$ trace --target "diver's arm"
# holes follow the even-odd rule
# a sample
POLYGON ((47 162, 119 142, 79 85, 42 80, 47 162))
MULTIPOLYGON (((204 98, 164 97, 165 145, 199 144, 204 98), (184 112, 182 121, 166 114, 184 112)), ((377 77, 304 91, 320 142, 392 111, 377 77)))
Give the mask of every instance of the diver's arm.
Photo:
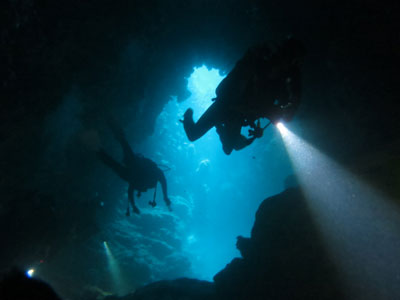
POLYGON ((253 143, 253 142, 256 138, 256 136, 253 136, 249 138, 244 137, 246 136, 241 135, 240 136, 237 141, 235 145, 234 144, 234 149, 236 150, 240 150, 248 146, 253 143))
POLYGON ((261 123, 258 119, 257 122, 253 121, 249 122, 248 120, 245 125, 249 125, 252 129, 249 130, 249 134, 250 138, 248 138, 242 135, 238 138, 236 145, 234 149, 239 150, 244 148, 252 143, 253 143, 256 138, 261 138, 263 135, 264 130, 268 127, 271 123, 270 123, 263 127, 261 127, 261 123))
POLYGON ((162 189, 164 200, 167 206, 170 211, 172 210, 171 207, 171 202, 169 198, 168 199, 167 188, 167 184, 165 176, 162 170, 160 169, 159 168, 158 177, 158 181, 160 182, 162 189))

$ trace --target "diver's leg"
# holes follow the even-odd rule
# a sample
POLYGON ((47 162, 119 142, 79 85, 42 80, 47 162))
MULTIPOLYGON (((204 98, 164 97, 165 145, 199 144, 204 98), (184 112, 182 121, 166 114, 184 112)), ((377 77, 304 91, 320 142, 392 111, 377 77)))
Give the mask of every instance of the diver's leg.
POLYGON ((219 122, 221 117, 221 113, 220 104, 216 100, 206 111, 195 124, 193 120, 193 110, 190 108, 185 112, 183 121, 184 129, 189 140, 194 141, 200 138, 219 122))
POLYGON ((230 155, 233 150, 232 142, 230 138, 229 137, 228 132, 226 128, 223 124, 216 126, 217 135, 218 133, 223 149, 223 150, 226 155, 230 155))
POLYGON ((115 138, 120 144, 123 150, 123 159, 124 163, 128 165, 129 164, 134 160, 135 156, 128 142, 122 129, 117 123, 114 119, 108 119, 108 124, 115 138))
MULTIPOLYGON (((130 184, 128 190, 128 200, 132 207, 134 213, 139 214, 140 214, 140 211, 135 204, 134 200, 134 196, 133 194, 134 188, 133 184, 130 184)), ((128 217, 129 215, 129 210, 128 208, 127 215, 128 217)))
POLYGON ((162 170, 160 169, 158 169, 158 181, 160 182, 162 189, 164 200, 169 210, 172 211, 171 206, 171 202, 169 198, 168 197, 167 188, 167 184, 165 176, 162 170))
POLYGON ((122 179, 126 181, 128 181, 128 173, 126 168, 116 161, 102 149, 100 149, 97 153, 97 155, 102 162, 110 168, 122 179))

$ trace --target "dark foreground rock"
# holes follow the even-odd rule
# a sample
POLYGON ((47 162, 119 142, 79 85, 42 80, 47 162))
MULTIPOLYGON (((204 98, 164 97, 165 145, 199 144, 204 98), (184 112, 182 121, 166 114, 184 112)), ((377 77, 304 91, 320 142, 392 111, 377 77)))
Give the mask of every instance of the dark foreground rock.
MULTIPOLYGON (((261 299, 278 300, 287 299, 317 299, 321 300, 334 299, 343 299, 336 272, 323 247, 318 231, 314 224, 301 190, 297 188, 289 188, 283 192, 264 200, 257 211, 255 221, 250 238, 238 237, 237 246, 243 258, 236 258, 214 277, 214 282, 210 282, 184 278, 155 282, 138 289, 134 293, 121 297, 111 296, 104 299, 111 300, 174 300, 261 299)), ((24 299, 25 291, 17 288, 23 286, 34 295, 38 293, 44 293, 42 299, 58 299, 57 295, 44 283, 27 278, 23 273, 9 281, 3 281, 1 299, 24 299), (16 295, 22 295, 22 297, 11 298, 16 295)))
POLYGON ((320 238, 309 213, 306 202, 300 189, 296 188, 289 188, 282 193, 267 199, 261 204, 256 214, 256 219, 251 234, 251 238, 238 237, 237 246, 244 258, 236 258, 214 277, 219 297, 223 299, 341 299, 340 287, 336 278, 336 273, 321 243, 320 238))
POLYGON ((26 299, 35 300, 62 300, 49 285, 42 281, 38 279, 32 278, 27 277, 22 271, 16 269, 11 271, 4 274, 0 280, 0 300, 22 300, 26 299))
POLYGON ((196 279, 180 278, 182 279, 159 281, 145 286, 139 289, 135 293, 122 297, 107 297, 106 300, 117 300, 115 299, 124 300, 216 300, 214 283, 210 282, 197 280, 196 279))
POLYGON ((215 283, 186 279, 181 279, 170 281, 162 281, 150 284, 123 298, 106 298, 110 300, 114 299, 127 300, 178 299, 190 300, 195 299, 280 299, 342 299, 341 287, 338 282, 335 270, 323 247, 317 230, 309 213, 306 202, 300 189, 296 188, 289 188, 282 193, 266 199, 260 206, 256 214, 256 218, 250 238, 238 237, 237 246, 243 258, 236 258, 214 277, 215 283))

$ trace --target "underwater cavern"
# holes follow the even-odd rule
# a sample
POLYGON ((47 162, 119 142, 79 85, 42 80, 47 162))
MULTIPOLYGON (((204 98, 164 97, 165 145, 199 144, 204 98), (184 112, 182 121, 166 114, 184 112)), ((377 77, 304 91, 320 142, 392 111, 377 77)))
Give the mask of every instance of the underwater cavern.
POLYGON ((73 300, 200 299, 400 299, 400 163, 399 88, 400 48, 398 11, 400 4, 395 1, 355 0, 342 1, 184 0, 99 0, 95 1, 3 0, 1 6, 0 199, 0 299, 69 299, 73 300))

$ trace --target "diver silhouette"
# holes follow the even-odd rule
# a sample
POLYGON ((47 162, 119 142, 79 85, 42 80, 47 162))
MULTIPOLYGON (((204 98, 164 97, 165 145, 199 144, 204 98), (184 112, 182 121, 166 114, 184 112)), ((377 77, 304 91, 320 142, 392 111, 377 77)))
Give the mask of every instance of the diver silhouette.
POLYGON ((152 207, 156 207, 156 195, 157 183, 160 182, 162 189, 164 200, 169 210, 171 211, 171 202, 167 194, 167 182, 163 171, 159 168, 155 162, 139 154, 134 153, 128 143, 122 130, 113 120, 109 120, 108 124, 112 131, 114 136, 121 146, 123 151, 123 162, 122 164, 116 161, 101 148, 97 153, 101 161, 110 168, 122 179, 129 183, 128 192, 128 203, 126 215, 130 216, 129 205, 130 202, 134 213, 140 214, 140 211, 135 204, 134 197, 134 191, 137 191, 137 196, 140 197, 141 193, 146 191, 150 188, 155 188, 153 201, 148 202, 152 207))
POLYGON ((224 152, 228 155, 234 150, 239 150, 249 145, 257 138, 261 138, 266 127, 272 123, 276 124, 280 121, 291 121, 300 103, 300 66, 305 55, 305 48, 301 42, 293 38, 289 38, 273 49, 267 44, 262 44, 250 48, 243 57, 238 61, 233 69, 221 82, 216 89, 216 97, 211 105, 195 124, 193 117, 193 110, 189 107, 185 113, 182 122, 187 136, 190 141, 194 141, 200 138, 213 127, 215 127, 222 143, 224 152), (241 128, 250 125, 249 138, 241 135, 241 128), (263 128, 260 125, 260 118, 268 118, 271 122, 263 128))

